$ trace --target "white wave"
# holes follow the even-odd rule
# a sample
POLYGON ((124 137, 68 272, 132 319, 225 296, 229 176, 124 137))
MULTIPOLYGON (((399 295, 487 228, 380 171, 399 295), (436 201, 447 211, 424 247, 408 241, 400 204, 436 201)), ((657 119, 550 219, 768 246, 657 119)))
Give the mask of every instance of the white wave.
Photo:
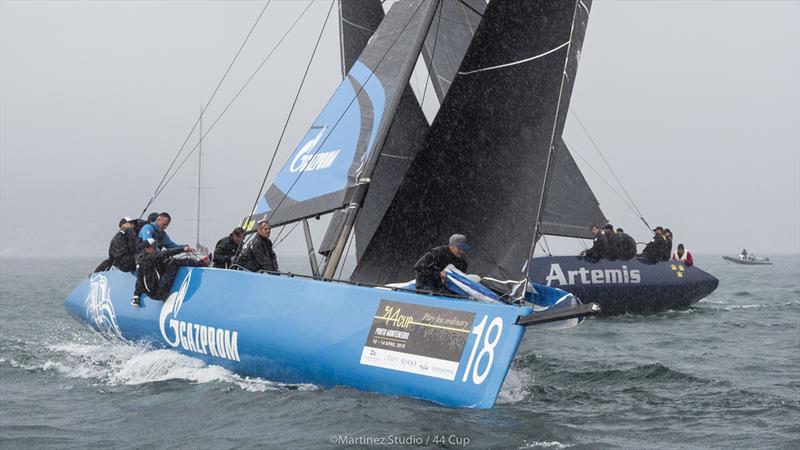
POLYGON ((221 382, 233 384, 246 391, 253 392, 262 392, 270 390, 296 389, 301 390, 315 390, 316 386, 309 384, 287 384, 274 382, 258 378, 242 377, 220 366, 206 364, 202 361, 171 350, 152 349, 147 347, 118 343, 109 343, 102 345, 93 345, 69 343, 49 346, 49 349, 66 357, 47 360, 40 368, 44 370, 53 370, 70 378, 95 378, 108 385, 136 385, 171 380, 182 380, 199 384, 211 382, 221 382))
POLYGON ((520 402, 530 397, 531 393, 531 387, 533 384, 533 379, 528 368, 522 368, 518 369, 512 367, 507 374, 496 401, 497 404, 511 404, 520 402))
POLYGON ((517 448, 519 449, 540 448, 552 448, 560 450, 575 446, 572 444, 565 444, 558 441, 538 441, 528 442, 527 440, 523 440, 523 446, 517 448))

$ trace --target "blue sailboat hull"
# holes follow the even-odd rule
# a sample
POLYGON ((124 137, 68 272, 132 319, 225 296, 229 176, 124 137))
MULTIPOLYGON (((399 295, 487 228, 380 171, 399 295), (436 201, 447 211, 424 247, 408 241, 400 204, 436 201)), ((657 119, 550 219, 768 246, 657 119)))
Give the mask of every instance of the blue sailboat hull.
POLYGON ((116 271, 96 273, 79 285, 65 301, 65 307, 73 316, 101 332, 132 341, 144 341, 156 347, 170 348, 244 375, 291 383, 311 383, 323 386, 345 385, 368 391, 425 399, 448 406, 488 408, 493 405, 524 332, 524 327, 515 324, 518 316, 532 313, 531 308, 486 303, 281 275, 271 275, 207 268, 181 268, 166 302, 143 297, 141 309, 130 304, 135 282, 134 275, 116 271))
POLYGON ((530 271, 531 281, 567 290, 585 302, 595 302, 599 304, 603 315, 612 315, 628 313, 646 314, 686 308, 706 297, 717 288, 719 280, 696 266, 687 266, 680 262, 671 262, 648 263, 639 258, 623 261, 610 261, 606 260, 594 261, 578 256, 550 256, 534 258, 530 271))

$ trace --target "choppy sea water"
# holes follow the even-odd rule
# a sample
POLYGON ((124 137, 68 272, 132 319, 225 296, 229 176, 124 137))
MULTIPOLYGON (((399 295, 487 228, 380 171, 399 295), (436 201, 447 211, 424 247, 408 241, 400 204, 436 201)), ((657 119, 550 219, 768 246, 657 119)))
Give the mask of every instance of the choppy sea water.
MULTIPOLYGON (((800 448, 800 256, 774 256, 774 266, 741 266, 724 263, 719 256, 697 257, 697 264, 721 279, 718 290, 689 310, 646 316, 629 315, 590 320, 570 331, 528 331, 496 405, 492 410, 450 409, 422 401, 361 392, 343 387, 329 389, 246 378, 173 352, 105 340, 69 316, 63 308, 63 299, 99 261, 84 259, 45 260, 27 259, 0 259, 0 448, 321 448, 350 447, 418 448, 423 447, 520 449, 611 448, 800 448)), ((300 268, 305 260, 298 258, 294 263, 300 268)))

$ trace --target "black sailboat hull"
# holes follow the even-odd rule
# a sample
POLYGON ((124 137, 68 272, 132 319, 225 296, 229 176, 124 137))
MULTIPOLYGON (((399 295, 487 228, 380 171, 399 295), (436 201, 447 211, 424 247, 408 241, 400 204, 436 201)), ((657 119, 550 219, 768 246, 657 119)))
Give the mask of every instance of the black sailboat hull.
POLYGON ((614 315, 628 313, 647 314, 679 309, 685 309, 707 296, 717 288, 720 280, 695 266, 687 266, 680 262, 669 262, 649 263, 639 258, 626 261, 610 261, 606 260, 594 261, 579 256, 551 256, 534 258, 530 271, 531 280, 539 283, 564 289, 572 293, 585 302, 595 302, 601 305, 603 315, 614 315))

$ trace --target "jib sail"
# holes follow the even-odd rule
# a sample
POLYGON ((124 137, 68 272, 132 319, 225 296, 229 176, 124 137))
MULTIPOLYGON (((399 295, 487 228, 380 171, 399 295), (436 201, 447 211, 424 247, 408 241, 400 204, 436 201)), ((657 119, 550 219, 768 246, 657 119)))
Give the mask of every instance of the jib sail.
MULTIPOLYGON (((369 189, 355 225, 356 247, 362 242, 368 242, 377 227, 417 151, 421 147, 429 125, 410 87, 407 83, 382 148, 378 149, 378 160, 372 175, 369 189)), ((340 0, 340 36, 345 70, 349 70, 367 44, 370 38, 383 19, 384 15, 380 0, 340 0)), ((333 249, 341 234, 345 224, 345 212, 337 211, 333 216, 327 232, 319 248, 319 253, 328 256, 333 249)))
POLYGON ((437 5, 437 0, 400 0, 394 4, 331 98, 256 206, 248 221, 248 225, 265 216, 275 226, 338 210, 344 207, 356 193, 358 185, 368 181, 377 161, 376 153, 383 145, 437 5))

